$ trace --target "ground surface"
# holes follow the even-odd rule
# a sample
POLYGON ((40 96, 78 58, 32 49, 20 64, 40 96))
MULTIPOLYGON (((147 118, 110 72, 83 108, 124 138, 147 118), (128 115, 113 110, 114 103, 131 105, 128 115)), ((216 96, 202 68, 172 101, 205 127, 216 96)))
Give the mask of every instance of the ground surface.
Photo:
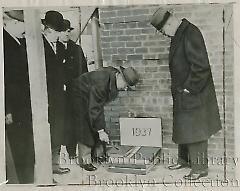
MULTIPOLYGON (((65 161, 65 164, 62 164, 63 167, 69 167, 71 171, 70 173, 63 175, 54 175, 54 179, 61 185, 71 184, 76 185, 80 184, 91 185, 109 185, 113 184, 115 185, 130 184, 128 185, 137 184, 147 184, 151 185, 159 183, 164 184, 172 183, 180 185, 183 184, 190 184, 183 179, 183 176, 189 173, 191 169, 187 168, 173 171, 167 170, 167 164, 163 164, 161 163, 156 165, 151 169, 147 175, 140 175, 121 173, 113 173, 108 171, 108 166, 106 163, 101 165, 97 164, 94 165, 99 168, 93 172, 89 172, 79 167, 77 160, 65 161)), ((208 184, 220 184, 224 179, 224 169, 222 165, 213 165, 209 164, 209 172, 208 176, 200 179, 201 182, 205 182, 208 184)), ((230 172, 231 173, 227 173, 227 178, 229 182, 234 181, 234 174, 230 172)))

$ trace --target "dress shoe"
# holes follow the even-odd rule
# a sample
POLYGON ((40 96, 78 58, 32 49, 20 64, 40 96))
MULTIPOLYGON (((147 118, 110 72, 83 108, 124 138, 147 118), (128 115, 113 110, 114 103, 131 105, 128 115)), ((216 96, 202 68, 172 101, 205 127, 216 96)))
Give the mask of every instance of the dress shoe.
POLYGON ((170 170, 176 170, 189 167, 190 166, 186 164, 182 165, 184 164, 172 164, 174 165, 169 165, 168 168, 170 170))
POLYGON ((191 180, 189 181, 193 180, 197 180, 202 177, 206 177, 208 174, 208 172, 206 171, 202 171, 204 172, 198 173, 190 172, 190 174, 184 176, 183 178, 187 180, 191 180))
POLYGON ((80 167, 81 167, 87 171, 93 171, 97 170, 97 168, 91 164, 81 164, 80 167))
POLYGON ((58 169, 54 169, 53 172, 53 174, 65 174, 70 172, 70 169, 69 168, 65 168, 59 167, 58 169))

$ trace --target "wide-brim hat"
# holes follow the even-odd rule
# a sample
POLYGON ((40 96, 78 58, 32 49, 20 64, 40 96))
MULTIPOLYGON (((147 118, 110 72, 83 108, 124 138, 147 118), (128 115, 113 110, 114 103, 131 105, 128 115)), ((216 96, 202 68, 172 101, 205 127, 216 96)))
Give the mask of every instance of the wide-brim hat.
POLYGON ((164 25, 172 13, 172 10, 171 9, 169 10, 166 9, 161 7, 162 8, 157 9, 154 13, 150 21, 150 22, 157 30, 161 30, 164 25))
POLYGON ((24 22, 24 15, 23 10, 12 10, 4 12, 7 16, 13 19, 17 20, 21 22, 24 22))
POLYGON ((63 20, 64 22, 63 16, 62 14, 56 11, 48 11, 47 13, 46 11, 45 18, 43 19, 41 19, 43 25, 44 25, 50 28, 60 32, 61 30, 62 32, 63 26, 63 20))
POLYGON ((72 27, 71 28, 71 24, 69 20, 65 19, 64 18, 62 31, 71 30, 75 29, 72 27))
POLYGON ((136 70, 132 67, 125 68, 121 66, 120 67, 120 72, 122 73, 123 77, 126 82, 128 86, 134 86, 138 83, 139 79, 139 75, 136 70))

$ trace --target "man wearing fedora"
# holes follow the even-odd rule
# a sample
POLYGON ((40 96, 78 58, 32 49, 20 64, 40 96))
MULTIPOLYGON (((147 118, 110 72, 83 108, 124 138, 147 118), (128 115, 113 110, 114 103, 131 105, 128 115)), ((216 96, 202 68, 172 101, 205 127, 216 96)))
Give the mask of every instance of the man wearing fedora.
POLYGON ((171 41, 169 57, 169 65, 172 81, 171 88, 173 99, 173 141, 178 144, 178 163, 167 167, 171 170, 180 169, 186 167, 190 167, 191 169, 190 173, 184 176, 185 179, 190 180, 195 180, 208 175, 208 167, 207 154, 208 140, 210 137, 221 129, 221 124, 216 96, 215 89, 210 66, 207 52, 204 40, 200 30, 186 19, 179 20, 175 16, 172 10, 167 10, 163 8, 159 8, 152 16, 151 23, 154 27, 164 35, 171 38, 171 41))
POLYGON ((24 26, 24 19, 23 10, 10 10, 3 13, 3 32, 4 54, 4 71, 5 93, 5 116, 6 138, 6 164, 7 178, 10 183, 19 183, 24 184, 33 183, 34 179, 34 164, 35 162, 33 136, 32 121, 32 114, 30 96, 30 88, 27 55, 24 35, 25 31, 24 26))
POLYGON ((64 50, 64 45, 58 41, 59 35, 62 30, 63 26, 63 18, 62 14, 56 11, 47 11, 43 20, 42 18, 42 24, 44 25, 43 36, 44 48, 45 52, 46 72, 47 83, 48 99, 48 120, 50 124, 51 142, 52 154, 53 174, 63 174, 68 173, 71 169, 60 167, 60 152, 64 137, 64 68, 63 63, 64 55, 61 54, 64 50))
POLYGON ((65 114, 64 116, 65 122, 64 121, 65 126, 65 140, 64 140, 68 154, 70 159, 74 159, 76 156, 76 150, 77 142, 75 138, 75 132, 73 122, 74 122, 73 117, 73 105, 71 97, 72 81, 72 80, 76 78, 80 75, 84 73, 88 72, 87 62, 82 49, 81 46, 77 45, 75 42, 70 39, 71 31, 75 28, 71 27, 71 24, 69 20, 64 19, 62 32, 60 32, 59 39, 60 42, 63 43, 65 48, 63 53, 64 57, 63 61, 65 78, 64 82, 65 88, 65 114))
POLYGON ((78 142, 79 154, 79 163, 81 167, 88 171, 93 171, 97 168, 92 164, 91 157, 91 152, 100 141, 108 143, 109 139, 108 135, 105 131, 104 105, 113 100, 117 97, 119 90, 125 90, 129 87, 137 84, 139 80, 139 76, 135 69, 131 67, 127 68, 120 67, 120 70, 113 67, 106 67, 99 70, 86 73, 82 74, 78 78, 73 80, 72 89, 72 95, 74 106, 74 111, 75 127, 76 131, 75 135, 78 142))

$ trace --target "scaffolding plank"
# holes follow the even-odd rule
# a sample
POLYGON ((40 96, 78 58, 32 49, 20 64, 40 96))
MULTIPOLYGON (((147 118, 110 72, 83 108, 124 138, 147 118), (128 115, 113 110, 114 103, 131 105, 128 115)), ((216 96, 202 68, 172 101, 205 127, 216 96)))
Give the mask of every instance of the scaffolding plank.
POLYGON ((50 130, 48 120, 48 103, 47 96, 46 75, 45 60, 44 53, 44 49, 41 31, 41 25, 40 14, 39 10, 35 9, 25 9, 24 12, 26 32, 26 38, 28 59, 29 75, 31 97, 33 124, 34 143, 35 149, 35 183, 40 184, 48 184, 52 183, 52 163, 50 135, 50 130))

